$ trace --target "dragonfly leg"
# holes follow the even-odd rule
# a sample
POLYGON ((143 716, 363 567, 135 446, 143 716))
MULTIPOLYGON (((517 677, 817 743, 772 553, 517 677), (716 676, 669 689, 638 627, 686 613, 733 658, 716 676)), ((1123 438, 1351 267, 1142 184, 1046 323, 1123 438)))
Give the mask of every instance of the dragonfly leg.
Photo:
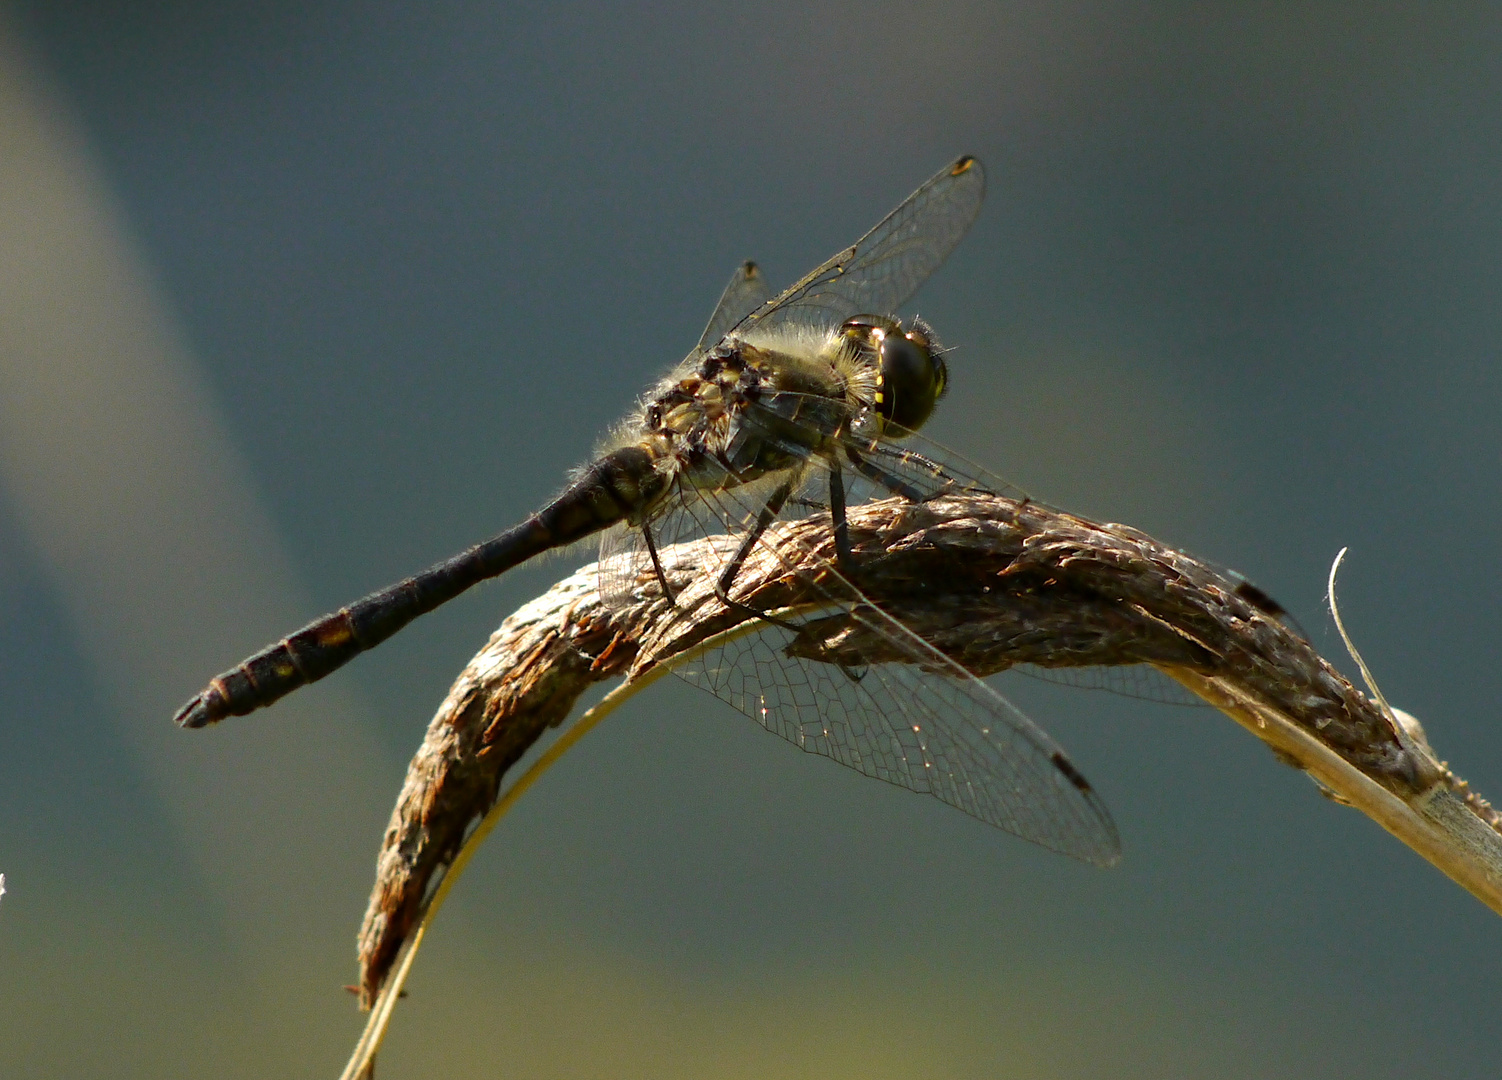
POLYGON ((643 521, 641 528, 646 548, 650 556, 653 568, 665 598, 675 607, 677 606, 675 595, 666 577, 649 523, 643 521))
MULTIPOLYGON (((828 459, 830 467, 829 490, 829 503, 835 547, 837 568, 846 578, 855 579, 858 569, 850 543, 845 489, 843 475, 837 458, 832 455, 828 459)), ((828 661, 837 666, 853 682, 859 683, 865 676, 866 670, 864 666, 857 669, 825 650, 828 661)))
MULTIPOLYGON (((752 548, 787 502, 794 484, 794 480, 789 480, 773 492, 731 561, 716 581, 715 590, 718 599, 731 610, 798 634, 804 629, 800 624, 771 615, 731 599, 727 593, 752 548)), ((844 525, 844 488, 836 465, 832 473, 831 492, 832 513, 837 513, 839 522, 844 525)), ((829 652, 827 661, 837 666, 853 681, 858 682, 864 677, 864 670, 857 670, 829 652)), ((848 526, 841 531, 837 526, 837 558, 851 559, 848 537, 848 526), (842 543, 838 538, 843 531, 843 537, 844 556, 838 553, 842 543)))
POLYGON ((774 491, 758 515, 756 522, 743 540, 735 555, 715 581, 715 595, 726 607, 743 615, 761 620, 788 630, 796 632, 799 628, 797 624, 776 617, 730 598, 729 590, 750 552, 780 511, 791 494, 794 481, 788 480, 774 491))
MULTIPOLYGON (((837 567, 847 578, 856 579, 858 569, 850 542, 843 475, 837 458, 832 455, 828 458, 830 465, 829 487, 830 495, 830 510, 834 537, 837 567)), ((847 677, 858 683, 864 676, 864 671, 857 671, 841 661, 836 661, 847 677)))
POLYGON ((883 449, 883 456, 894 456, 907 465, 918 465, 930 472, 935 478, 941 479, 957 487, 963 486, 960 480, 946 472, 941 464, 915 451, 905 449, 897 453, 889 449, 883 449))
POLYGON ((900 478, 860 455, 853 448, 847 447, 846 454, 855 469, 865 476, 894 494, 914 502, 923 502, 924 494, 900 478))
POLYGON ((849 576, 854 572, 855 564, 850 542, 843 475, 837 458, 831 455, 829 459, 830 465, 829 487, 830 499, 829 504, 835 545, 836 561, 841 572, 849 576))

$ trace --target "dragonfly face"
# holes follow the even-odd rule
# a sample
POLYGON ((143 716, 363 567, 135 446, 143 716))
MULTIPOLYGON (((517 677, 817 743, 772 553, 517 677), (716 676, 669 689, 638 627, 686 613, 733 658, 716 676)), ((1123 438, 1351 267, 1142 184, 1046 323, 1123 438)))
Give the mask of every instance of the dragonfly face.
POLYGON ((906 431, 916 431, 921 427, 946 389, 947 370, 930 327, 921 320, 915 320, 911 328, 904 329, 901 322, 888 316, 859 315, 845 321, 840 330, 841 337, 854 343, 870 356, 876 370, 874 406, 883 419, 906 431))

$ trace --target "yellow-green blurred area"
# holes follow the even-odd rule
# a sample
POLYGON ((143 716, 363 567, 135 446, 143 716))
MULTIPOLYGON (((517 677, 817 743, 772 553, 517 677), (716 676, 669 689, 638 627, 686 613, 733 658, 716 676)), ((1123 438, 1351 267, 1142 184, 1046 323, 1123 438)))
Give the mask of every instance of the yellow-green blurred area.
MULTIPOLYGON (((272 711, 185 733, 168 717, 211 676, 312 618, 505 528, 549 495, 651 378, 687 352, 737 261, 755 257, 779 286, 851 241, 946 160, 968 151, 988 165, 990 197, 975 230, 914 303, 946 342, 952 388, 929 433, 1053 504, 1133 526, 1243 571, 1296 614, 1326 654, 1348 667, 1319 600, 1330 559, 1346 544, 1342 613, 1389 698, 1425 721, 1436 750, 1483 793, 1502 796, 1499 539, 1502 535, 1502 10, 1494 5, 1048 3, 512 5, 492 1, 135 4, 31 1, 0 6, 0 873, 0 1078, 335 1076, 356 1036, 354 941, 382 833, 408 758, 449 683, 497 622, 589 554, 577 551, 480 588, 272 711)), ((1495 1077, 1502 1068, 1502 922, 1365 819, 1332 803, 1219 714, 1003 678, 998 683, 1066 746, 1112 807, 1124 836, 1124 865, 1104 873, 1033 848, 944 807, 803 755, 689 686, 658 684, 569 753, 491 838, 428 940, 377 1072, 399 1077, 1495 1077)))

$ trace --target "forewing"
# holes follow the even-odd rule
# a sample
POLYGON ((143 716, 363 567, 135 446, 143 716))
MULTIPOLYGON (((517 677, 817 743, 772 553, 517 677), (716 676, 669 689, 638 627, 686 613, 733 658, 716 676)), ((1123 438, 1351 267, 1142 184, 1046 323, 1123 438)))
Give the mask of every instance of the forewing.
POLYGON ((965 155, 928 180, 860 240, 815 269, 781 295, 759 307, 734 328, 742 333, 790 324, 834 327, 854 314, 893 314, 948 257, 977 217, 985 191, 984 170, 977 159, 965 155))
POLYGON ((755 262, 746 260, 732 275, 696 347, 696 352, 701 352, 715 345, 738 323, 767 302, 770 292, 765 277, 755 262))
MULTIPOLYGON (((844 434, 837 438, 846 456, 846 482, 851 506, 868 499, 898 495, 916 502, 956 494, 987 493, 1040 504, 1024 491, 935 442, 915 433, 902 432, 900 437, 864 438, 844 434), (868 471, 858 473, 853 462, 863 462, 868 471)), ((1047 668, 1025 663, 1012 668, 1019 674, 1044 681, 1083 689, 1107 691, 1125 697, 1174 706, 1199 707, 1208 704, 1164 674, 1146 664, 1047 668)))

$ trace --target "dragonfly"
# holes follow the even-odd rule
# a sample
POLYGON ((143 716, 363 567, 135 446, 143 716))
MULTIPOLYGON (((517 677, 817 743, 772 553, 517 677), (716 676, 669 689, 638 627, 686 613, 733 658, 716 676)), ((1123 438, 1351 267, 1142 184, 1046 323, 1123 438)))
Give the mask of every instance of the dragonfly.
POLYGON ((574 474, 562 493, 516 526, 458 555, 314 621, 215 678, 176 713, 175 722, 194 729, 267 706, 299 687, 321 679, 459 593, 543 553, 601 533, 600 595, 615 604, 649 587, 674 600, 660 551, 691 537, 728 537, 698 572, 720 604, 754 621, 757 631, 680 667, 677 671, 796 745, 863 773, 933 797, 1017 836, 1090 863, 1109 866, 1120 858, 1120 836, 1103 801, 1057 743, 1002 695, 864 596, 849 536, 847 508, 878 496, 922 502, 960 491, 1003 492, 1008 486, 917 435, 949 385, 945 351, 929 324, 895 314, 952 252, 978 216, 985 192, 985 172, 977 158, 963 155, 931 177, 866 234, 774 297, 754 262, 733 274, 696 348, 644 396, 598 456, 574 474), (774 551, 774 523, 817 514, 827 519, 832 542, 798 560, 818 566, 807 582, 823 610, 791 616, 747 607, 736 594, 737 575, 753 552, 774 551), (882 645, 879 663, 809 650, 804 629, 832 613, 882 645))

